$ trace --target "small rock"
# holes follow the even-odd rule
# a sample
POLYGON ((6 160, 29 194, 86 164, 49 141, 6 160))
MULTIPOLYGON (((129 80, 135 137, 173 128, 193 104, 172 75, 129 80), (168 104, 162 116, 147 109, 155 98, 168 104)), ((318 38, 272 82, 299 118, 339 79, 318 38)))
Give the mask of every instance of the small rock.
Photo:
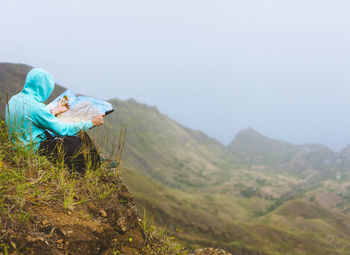
POLYGON ((96 205, 92 202, 88 202, 87 205, 87 207, 91 210, 95 210, 96 209, 96 205))
POLYGON ((107 217, 107 215, 106 211, 102 210, 99 211, 99 212, 102 217, 107 217))
POLYGON ((202 249, 198 249, 194 251, 194 255, 232 255, 232 254, 221 249, 209 248, 206 248, 202 249))
POLYGON ((32 242, 36 240, 32 237, 33 236, 28 235, 27 234, 26 239, 27 241, 32 242))
POLYGON ((43 228, 44 227, 47 225, 48 225, 48 221, 46 220, 42 220, 41 224, 43 228))
POLYGON ((64 240, 62 239, 60 239, 56 241, 56 245, 58 249, 63 249, 64 245, 63 244, 64 240))
POLYGON ((128 228, 127 222, 125 218, 126 217, 122 217, 118 219, 117 224, 120 228, 121 230, 125 232, 128 228))

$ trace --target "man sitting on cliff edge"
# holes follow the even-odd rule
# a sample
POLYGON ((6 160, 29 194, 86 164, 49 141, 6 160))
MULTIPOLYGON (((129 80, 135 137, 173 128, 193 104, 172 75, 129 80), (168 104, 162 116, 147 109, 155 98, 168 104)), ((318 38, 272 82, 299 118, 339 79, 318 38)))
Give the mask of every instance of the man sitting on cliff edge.
POLYGON ((63 153, 65 162, 71 170, 73 169, 79 172, 84 173, 87 166, 86 160, 86 156, 90 157, 90 162, 93 166, 97 166, 100 161, 100 157, 97 153, 96 149, 90 139, 84 131, 103 124, 103 119, 104 115, 99 115, 86 122, 72 123, 63 123, 55 116, 69 109, 69 104, 62 104, 60 101, 57 106, 50 111, 44 103, 49 97, 53 91, 55 83, 53 76, 44 70, 39 68, 33 68, 26 76, 24 87, 21 92, 11 97, 6 107, 5 118, 9 137, 16 145, 35 152, 56 158, 60 150, 63 153), (88 146, 87 154, 82 155, 84 144, 88 146), (58 135, 53 137, 50 132, 58 135), (83 136, 76 136, 80 133, 83 136))

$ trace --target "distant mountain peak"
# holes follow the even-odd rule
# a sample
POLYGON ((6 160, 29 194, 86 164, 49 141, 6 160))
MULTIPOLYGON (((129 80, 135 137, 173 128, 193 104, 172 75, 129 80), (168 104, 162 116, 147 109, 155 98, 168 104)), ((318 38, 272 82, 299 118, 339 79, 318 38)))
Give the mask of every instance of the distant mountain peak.
POLYGON ((263 138, 267 139, 266 137, 254 129, 249 127, 250 128, 247 128, 239 132, 236 136, 236 138, 241 137, 250 137, 263 138))
POLYGON ((241 146, 243 144, 248 144, 254 146, 254 145, 263 143, 264 144, 271 143, 277 140, 270 139, 266 137, 254 129, 249 127, 239 132, 229 146, 230 147, 231 147, 238 144, 241 146))
POLYGON ((260 156, 264 155, 264 157, 269 154, 273 155, 281 153, 283 151, 294 151, 294 146, 288 143, 281 141, 273 139, 268 138, 263 135, 252 128, 247 128, 238 133, 235 138, 228 147, 232 151, 237 152, 241 152, 252 155, 260 155, 260 156))

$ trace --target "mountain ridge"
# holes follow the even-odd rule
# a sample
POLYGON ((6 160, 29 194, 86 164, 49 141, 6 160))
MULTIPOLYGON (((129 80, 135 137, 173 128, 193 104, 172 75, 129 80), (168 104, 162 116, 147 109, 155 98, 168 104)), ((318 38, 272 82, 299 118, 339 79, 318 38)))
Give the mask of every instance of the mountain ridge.
MULTIPOLYGON (((29 65, 18 63, 0 62, 0 87, 4 90, 0 99, 0 107, 1 113, 4 112, 4 103, 6 100, 6 94, 8 91, 9 96, 18 93, 23 87, 26 73, 33 67, 29 65), (11 78, 11 82, 7 84, 6 80, 11 78), (10 84, 13 85, 15 84, 15 86, 10 86, 10 84)), ((328 146, 320 144, 299 144, 297 145, 278 139, 269 138, 261 133, 250 127, 244 129, 237 133, 234 139, 226 146, 216 139, 208 135, 202 131, 186 127, 174 120, 173 120, 185 128, 199 134, 204 138, 210 140, 223 146, 230 148, 234 150, 235 144, 238 137, 239 139, 242 135, 249 136, 253 136, 265 139, 266 141, 284 144, 294 146, 324 146, 331 150, 328 146)), ((66 88, 58 84, 55 84, 55 89, 54 91, 47 101, 48 102, 52 100, 65 90, 66 88)), ((125 101, 134 103, 155 109, 160 115, 165 113, 160 113, 157 107, 143 103, 138 102, 135 98, 130 98, 125 101)), ((117 98, 113 97, 107 101, 111 102, 115 101, 118 102, 123 101, 117 98)), ((345 151, 347 147, 350 147, 350 144, 344 148, 339 152, 345 151)))

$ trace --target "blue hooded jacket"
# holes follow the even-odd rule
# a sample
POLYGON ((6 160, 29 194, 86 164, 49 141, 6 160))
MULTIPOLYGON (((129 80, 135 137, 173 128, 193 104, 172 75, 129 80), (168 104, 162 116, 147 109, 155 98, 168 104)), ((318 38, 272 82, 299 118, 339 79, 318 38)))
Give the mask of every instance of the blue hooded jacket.
POLYGON ((48 130, 62 136, 77 134, 80 130, 87 130, 93 127, 92 121, 83 122, 71 124, 61 122, 52 114, 44 103, 54 90, 54 79, 52 75, 45 71, 39 68, 34 68, 27 74, 24 87, 21 92, 11 97, 6 108, 5 119, 9 136, 18 146, 23 146, 28 149, 31 148, 35 151, 37 151, 42 141, 46 140, 45 130, 48 130))

